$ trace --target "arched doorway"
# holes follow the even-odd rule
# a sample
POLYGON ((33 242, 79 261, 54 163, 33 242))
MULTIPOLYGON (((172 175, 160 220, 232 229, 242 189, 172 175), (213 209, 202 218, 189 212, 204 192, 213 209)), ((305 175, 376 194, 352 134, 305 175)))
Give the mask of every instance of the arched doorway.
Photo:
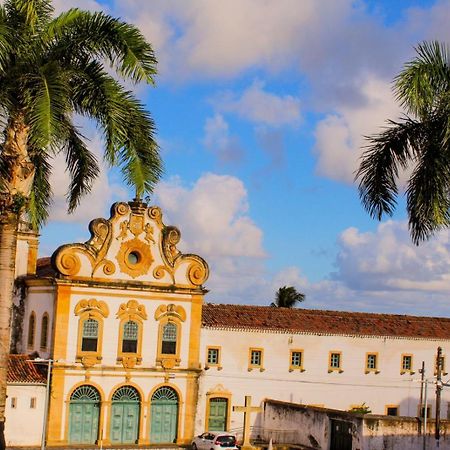
POLYGON ((178 396, 175 390, 169 387, 164 386, 155 391, 151 399, 151 422, 150 439, 151 443, 172 443, 176 442, 177 434, 178 412, 179 401, 178 396))
POLYGON ((137 443, 139 430, 140 406, 140 396, 137 390, 131 386, 122 386, 114 392, 112 397, 110 439, 112 444, 125 443, 137 443))
POLYGON ((219 431, 226 431, 227 423, 228 402, 227 398, 218 397, 210 398, 209 405, 208 430, 219 431))
POLYGON ((74 390, 70 398, 69 413, 69 443, 74 444, 94 444, 98 438, 98 429, 100 405, 100 394, 93 386, 87 385, 83 385, 74 390))

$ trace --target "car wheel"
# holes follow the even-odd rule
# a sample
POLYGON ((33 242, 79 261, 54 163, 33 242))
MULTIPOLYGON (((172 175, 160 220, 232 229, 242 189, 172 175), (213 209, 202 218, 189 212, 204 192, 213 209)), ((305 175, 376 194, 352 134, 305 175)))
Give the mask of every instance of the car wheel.
POLYGON ((192 450, 197 450, 197 446, 194 442, 192 445, 192 450))

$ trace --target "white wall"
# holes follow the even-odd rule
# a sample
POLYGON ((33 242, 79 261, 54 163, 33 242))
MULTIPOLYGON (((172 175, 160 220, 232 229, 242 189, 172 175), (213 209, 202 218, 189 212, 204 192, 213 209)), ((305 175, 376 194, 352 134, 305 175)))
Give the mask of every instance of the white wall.
POLYGON ((46 388, 42 385, 32 385, 8 384, 7 389, 7 397, 5 430, 6 446, 36 446, 41 444, 41 440, 45 403, 45 396, 46 388), (36 408, 30 408, 30 404, 31 398, 36 398, 36 408), (16 398, 16 408, 11 408, 12 398, 16 398))
MULTIPOLYGON (((213 366, 201 375, 200 384, 196 432, 201 432, 205 426, 207 393, 219 389, 232 392, 232 405, 243 405, 245 395, 251 395, 253 404, 258 405, 266 398, 304 404, 319 405, 334 409, 347 410, 353 405, 365 402, 374 414, 385 414, 385 405, 398 405, 401 416, 416 416, 420 396, 419 369, 425 360, 428 377, 433 376, 436 350, 439 345, 443 348, 443 353, 450 356, 450 342, 433 340, 368 337, 326 336, 300 334, 210 329, 203 328, 201 339, 201 361, 206 364, 206 350, 208 346, 221 346, 221 371, 213 366), (250 347, 264 348, 264 371, 254 370, 248 372, 248 356, 250 347), (305 372, 296 371, 289 372, 290 349, 303 349, 305 372), (328 373, 328 363, 329 351, 342 351, 342 372, 328 373), (366 352, 378 352, 380 373, 365 373, 366 352), (413 367, 415 374, 400 374, 401 353, 413 354, 413 367)), ((243 413, 232 413, 230 429, 242 427, 243 413)), ((441 417, 447 418, 447 405, 450 400, 450 392, 443 390, 441 417)), ((434 416, 434 388, 429 385, 428 398, 434 416)))
POLYGON ((51 353, 53 342, 53 320, 54 298, 54 286, 37 286, 35 287, 29 287, 28 295, 26 301, 23 325, 22 346, 22 352, 27 353, 38 352, 42 358, 48 358, 51 353), (42 318, 46 312, 49 316, 47 345, 47 349, 42 349, 40 346, 41 338, 42 318), (34 312, 36 317, 34 345, 30 348, 27 344, 28 342, 29 326, 29 319, 32 312, 34 312))

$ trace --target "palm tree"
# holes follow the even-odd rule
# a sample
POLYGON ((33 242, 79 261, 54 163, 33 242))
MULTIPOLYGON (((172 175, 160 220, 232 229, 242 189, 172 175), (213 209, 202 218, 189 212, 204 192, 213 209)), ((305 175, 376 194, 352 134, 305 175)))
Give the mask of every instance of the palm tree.
POLYGON ((417 56, 407 64, 395 80, 395 94, 397 99, 405 109, 407 115, 395 122, 389 121, 389 127, 377 135, 369 137, 369 145, 362 158, 356 177, 359 181, 359 193, 363 206, 371 216, 379 220, 385 215, 392 215, 397 203, 399 171, 409 167, 413 169, 412 174, 407 182, 406 195, 410 234, 415 245, 427 239, 437 231, 450 226, 450 56, 448 46, 436 42, 424 42, 416 48, 417 56))
POLYGON ((6 0, 0 7, 0 125, 3 129, 3 138, 0 142, 0 439, 3 434, 6 382, 6 371, 10 337, 10 317, 18 223, 20 215, 27 214, 36 230, 47 218, 51 195, 49 180, 54 156, 63 152, 71 180, 67 192, 68 210, 73 211, 84 194, 88 193, 99 171, 96 159, 85 143, 79 129, 73 124, 74 115, 80 115, 94 120, 102 132, 105 143, 105 160, 111 166, 119 167, 126 183, 135 188, 138 197, 150 192, 161 175, 162 166, 154 136, 154 124, 149 114, 131 92, 125 89, 117 79, 153 83, 156 72, 156 61, 152 48, 137 28, 100 12, 92 13, 73 8, 54 18, 51 0, 6 0), (111 75, 111 68, 116 72, 117 78, 111 75))
POLYGON ((296 304, 305 301, 305 295, 297 291, 295 287, 291 286, 283 286, 278 289, 275 295, 275 300, 270 306, 274 307, 278 307, 293 308, 296 304))

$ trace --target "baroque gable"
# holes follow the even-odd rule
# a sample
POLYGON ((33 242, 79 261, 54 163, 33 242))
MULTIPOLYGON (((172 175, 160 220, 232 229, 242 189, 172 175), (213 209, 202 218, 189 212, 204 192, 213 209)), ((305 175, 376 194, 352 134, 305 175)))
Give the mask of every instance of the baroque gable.
POLYGON ((77 279, 89 279, 99 281, 133 281, 162 286, 172 286, 184 288, 201 288, 209 274, 208 264, 200 257, 192 254, 183 254, 176 248, 181 238, 180 230, 173 226, 166 226, 162 220, 162 213, 159 207, 149 206, 139 201, 126 203, 120 202, 112 205, 110 219, 99 218, 92 220, 89 225, 91 237, 87 242, 63 245, 56 250, 52 257, 52 264, 59 275, 64 278, 77 279))

